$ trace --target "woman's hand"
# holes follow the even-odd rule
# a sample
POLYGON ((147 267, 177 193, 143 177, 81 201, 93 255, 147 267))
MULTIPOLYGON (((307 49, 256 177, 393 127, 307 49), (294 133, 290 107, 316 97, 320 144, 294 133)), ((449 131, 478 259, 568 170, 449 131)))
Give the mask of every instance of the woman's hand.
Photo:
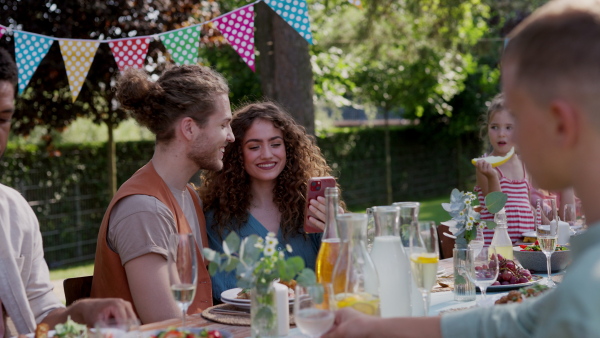
POLYGON ((325 226, 326 214, 326 210, 325 197, 319 196, 315 199, 311 199, 309 205, 309 211, 313 214, 307 217, 310 224, 324 231, 325 226))

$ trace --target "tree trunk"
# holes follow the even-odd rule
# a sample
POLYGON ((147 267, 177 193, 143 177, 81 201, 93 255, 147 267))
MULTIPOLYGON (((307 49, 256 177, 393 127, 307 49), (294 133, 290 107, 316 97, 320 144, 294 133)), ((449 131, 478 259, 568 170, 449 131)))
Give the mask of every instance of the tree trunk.
POLYGON ((116 147, 114 139, 114 133, 113 124, 107 121, 108 133, 108 140, 107 144, 108 154, 108 183, 109 195, 111 199, 116 194, 117 188, 117 181, 116 158, 116 147))
POLYGON ((391 151, 389 123, 389 111, 386 106, 384 109, 385 127, 384 125, 385 160, 386 182, 387 204, 390 205, 393 203, 393 197, 392 176, 391 155, 391 151))
POLYGON ((257 49, 259 53, 257 65, 261 80, 262 92, 266 99, 274 100, 283 106, 294 118, 300 124, 304 126, 309 134, 314 134, 313 81, 308 42, 282 18, 263 2, 259 2, 255 6, 257 15, 255 23, 256 27, 255 36, 257 49))

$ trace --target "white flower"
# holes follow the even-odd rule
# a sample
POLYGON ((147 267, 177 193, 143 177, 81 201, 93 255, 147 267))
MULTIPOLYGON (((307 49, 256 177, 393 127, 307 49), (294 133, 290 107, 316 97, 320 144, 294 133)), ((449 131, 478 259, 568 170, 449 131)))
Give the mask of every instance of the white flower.
POLYGON ((272 256, 276 250, 275 250, 274 246, 269 246, 267 245, 264 249, 263 254, 266 256, 272 256))
POLYGON ((266 245, 269 246, 273 246, 273 247, 277 245, 278 244, 278 240, 276 238, 272 237, 267 237, 266 240, 266 245))
POLYGON ((257 242, 262 244, 263 242, 264 244, 264 239, 261 237, 260 236, 257 240, 257 242))
POLYGON ((473 222, 472 221, 468 221, 466 224, 466 230, 472 230, 473 226, 473 222))
POLYGON ((259 249, 263 249, 264 247, 260 242, 256 242, 258 243, 255 243, 254 247, 259 249))
POLYGON ((285 257, 283 251, 280 251, 278 252, 279 258, 283 260, 285 257))
POLYGON ((462 216, 464 216, 464 211, 460 211, 459 215, 462 216))
POLYGON ((293 250, 290 244, 286 244, 286 249, 290 254, 293 250))
POLYGON ((267 235, 267 237, 276 237, 276 234, 272 232, 268 232, 267 235))
POLYGON ((478 228, 480 229, 484 229, 486 227, 486 223, 482 221, 483 222, 479 222, 478 224, 478 228))

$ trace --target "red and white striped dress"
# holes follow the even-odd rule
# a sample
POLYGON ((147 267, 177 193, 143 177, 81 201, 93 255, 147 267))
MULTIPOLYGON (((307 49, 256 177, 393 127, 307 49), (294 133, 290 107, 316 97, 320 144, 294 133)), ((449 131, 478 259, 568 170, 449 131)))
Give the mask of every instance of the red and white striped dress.
MULTIPOLYGON (((535 230, 534 219, 535 213, 531 206, 529 198, 529 194, 531 186, 527 178, 527 174, 524 169, 525 174, 522 180, 512 180, 505 177, 499 167, 494 168, 500 173, 500 183, 501 191, 509 196, 508 197, 505 207, 508 223, 508 233, 513 243, 522 238, 523 233, 535 230)), ((480 187, 476 186, 473 191, 477 192, 479 203, 484 209, 480 212, 480 219, 493 221, 494 217, 485 207, 485 200, 480 187)), ((485 244, 489 245, 493 237, 494 230, 484 229, 485 244)))

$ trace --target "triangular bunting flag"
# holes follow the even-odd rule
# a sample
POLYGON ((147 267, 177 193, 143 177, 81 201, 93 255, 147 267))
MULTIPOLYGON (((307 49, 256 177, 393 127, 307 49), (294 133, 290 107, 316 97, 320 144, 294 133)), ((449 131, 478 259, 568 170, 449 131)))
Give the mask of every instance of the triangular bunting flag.
POLYGON ((59 40, 60 47, 64 62, 67 74, 73 102, 75 102, 85 81, 88 72, 91 65, 100 42, 91 41, 69 40, 59 40))
POLYGON ((348 0, 349 2, 357 7, 363 9, 361 0, 348 0))
POLYGON ((41 61, 48 52, 54 40, 48 37, 24 32, 15 31, 14 35, 15 43, 15 49, 16 61, 18 69, 18 93, 21 94, 27 86, 41 61))
POLYGON ((175 63, 179 65, 188 64, 196 64, 198 61, 198 54, 200 31, 201 25, 197 25, 190 27, 170 32, 160 35, 160 39, 169 52, 175 63))
POLYGON ((306 0, 264 0, 268 5, 287 22, 303 37, 312 45, 312 35, 310 31, 310 24, 308 14, 308 8, 306 4, 306 0))
POLYGON ((129 68, 133 68, 142 69, 148 50, 150 40, 147 36, 142 38, 122 39, 109 42, 109 45, 114 56, 119 69, 121 72, 129 68))
POLYGON ((0 38, 3 36, 6 31, 6 28, 4 26, 0 26, 0 38))
POLYGON ((217 19, 213 22, 223 35, 251 69, 255 71, 254 31, 254 10, 253 6, 248 6, 228 14, 217 19))

